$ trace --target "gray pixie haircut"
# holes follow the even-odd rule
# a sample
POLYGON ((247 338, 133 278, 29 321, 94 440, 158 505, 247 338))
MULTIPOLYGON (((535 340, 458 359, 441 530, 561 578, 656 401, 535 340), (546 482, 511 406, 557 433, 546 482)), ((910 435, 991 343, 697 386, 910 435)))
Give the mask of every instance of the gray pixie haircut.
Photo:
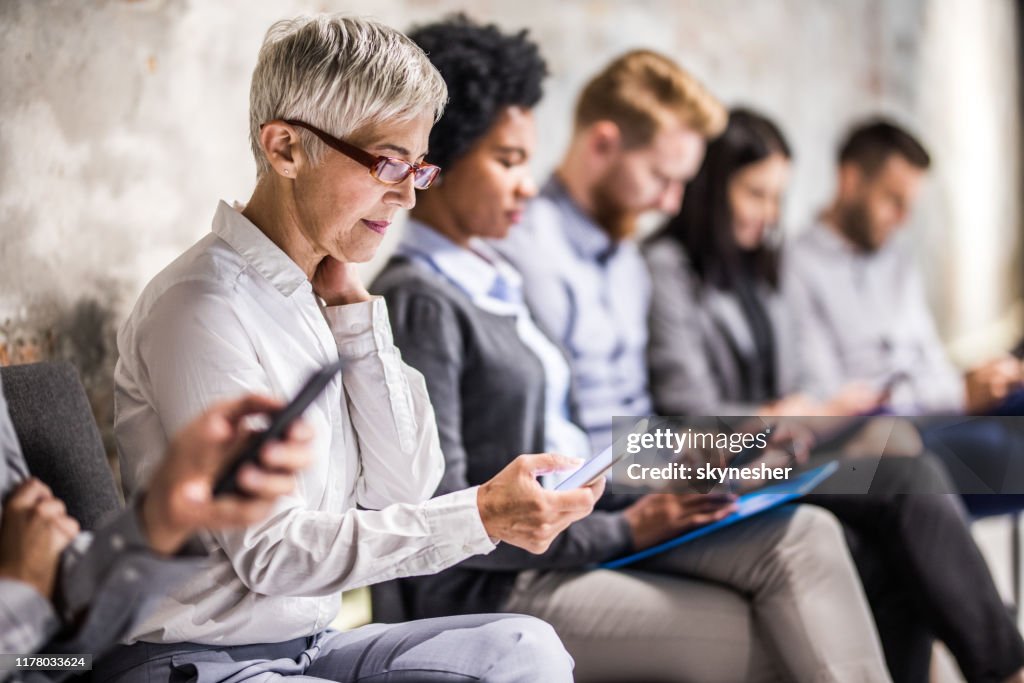
MULTIPOLYGON (((342 15, 319 15, 312 17, 305 16, 277 22, 267 31, 253 74, 250 91, 250 142, 260 178, 271 169, 259 141, 260 125, 273 119, 298 119, 343 138, 366 127, 386 121, 405 121, 426 113, 432 113, 435 123, 442 113, 449 94, 443 78, 419 47, 399 31, 372 20, 342 15)), ((297 132, 313 164, 319 163, 325 150, 323 143, 303 128, 297 132)))

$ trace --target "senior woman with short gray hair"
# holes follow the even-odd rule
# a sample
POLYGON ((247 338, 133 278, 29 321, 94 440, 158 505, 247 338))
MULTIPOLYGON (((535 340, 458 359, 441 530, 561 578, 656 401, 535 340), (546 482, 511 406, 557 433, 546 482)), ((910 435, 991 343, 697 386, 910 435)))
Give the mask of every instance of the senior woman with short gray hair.
POLYGON ((339 591, 403 576, 432 573, 505 542, 541 553, 568 524, 589 513, 604 484, 568 492, 545 492, 536 481, 537 473, 565 468, 577 462, 549 454, 522 456, 485 484, 429 500, 443 473, 444 461, 422 375, 403 364, 393 342, 384 300, 368 295, 353 267, 373 256, 397 211, 414 205, 414 190, 429 187, 439 170, 424 161, 429 132, 448 95, 443 81, 419 48, 400 33, 377 23, 333 15, 279 22, 268 33, 252 78, 250 135, 259 173, 255 191, 242 211, 220 203, 211 231, 149 283, 118 336, 115 427, 126 490, 142 486, 168 435, 218 397, 254 392, 293 396, 312 370, 341 358, 345 368, 304 416, 316 432, 313 465, 298 478, 297 490, 266 522, 237 533, 213 532, 214 560, 209 571, 192 581, 131 631, 131 641, 97 667, 100 678, 123 681, 162 680, 236 681, 294 676, 339 681, 570 681, 572 662, 549 625, 520 615, 467 616, 362 628, 342 633, 327 628, 337 614, 339 591))

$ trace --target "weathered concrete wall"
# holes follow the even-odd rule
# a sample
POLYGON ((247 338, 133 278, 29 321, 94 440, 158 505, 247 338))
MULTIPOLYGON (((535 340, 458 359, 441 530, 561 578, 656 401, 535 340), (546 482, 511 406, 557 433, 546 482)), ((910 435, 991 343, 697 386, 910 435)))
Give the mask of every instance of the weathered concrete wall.
POLYGON ((146 280, 207 230, 217 198, 246 200, 255 174, 247 143, 247 83, 264 32, 273 20, 301 12, 340 11, 372 15, 402 29, 461 8, 510 28, 529 27, 543 47, 553 73, 539 111, 541 142, 536 169, 546 175, 568 138, 570 108, 581 83, 603 63, 624 49, 643 45, 668 52, 703 78, 726 102, 753 105, 777 117, 794 144, 798 163, 785 214, 789 228, 804 225, 832 188, 832 148, 850 120, 881 110, 916 124, 936 150, 939 182, 920 229, 934 247, 925 251, 933 281, 947 283, 934 289, 945 331, 953 335, 963 330, 957 316, 966 303, 953 295, 979 276, 996 299, 970 320, 984 322, 1006 308, 1018 288, 1009 286, 1019 249, 1015 160, 997 153, 1016 140, 1016 81, 999 56, 1013 50, 1012 20, 988 25, 976 15, 1013 17, 1011 0, 771 0, 659 0, 611 1, 481 0, 471 3, 444 0, 243 2, 167 0, 68 2, 57 0, 3 0, 0 4, 0 266, 0 347, 12 361, 50 354, 74 358, 85 373, 98 406, 108 409, 114 331, 146 280), (956 169, 970 134, 947 116, 960 84, 983 82, 971 91, 976 130, 995 130, 985 139, 988 152, 970 157, 996 182, 986 225, 972 225, 970 211, 942 203, 961 178, 956 169), (982 273, 975 265, 964 270, 942 245, 970 248, 981 232, 982 253, 995 259, 982 273), (951 66, 963 62, 984 71, 950 74, 951 66))

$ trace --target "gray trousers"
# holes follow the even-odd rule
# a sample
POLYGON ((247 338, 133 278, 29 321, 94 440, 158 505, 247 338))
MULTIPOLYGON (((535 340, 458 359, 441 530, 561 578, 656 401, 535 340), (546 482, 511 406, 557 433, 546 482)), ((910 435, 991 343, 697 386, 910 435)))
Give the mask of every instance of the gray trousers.
POLYGON ((328 630, 313 636, 275 644, 218 647, 188 643, 174 644, 138 643, 118 648, 95 665, 93 675, 95 682, 140 683, 216 683, 259 683, 281 679, 351 683, 460 683, 468 681, 491 683, 571 683, 573 663, 549 625, 531 617, 509 614, 444 617, 390 625, 375 624, 344 632, 328 630))
POLYGON ((505 609, 537 616, 552 624, 576 662, 575 679, 581 683, 640 681, 647 683, 723 683, 780 681, 865 683, 890 680, 866 599, 837 520, 825 510, 805 505, 781 508, 679 547, 626 570, 530 571, 521 573, 505 609))

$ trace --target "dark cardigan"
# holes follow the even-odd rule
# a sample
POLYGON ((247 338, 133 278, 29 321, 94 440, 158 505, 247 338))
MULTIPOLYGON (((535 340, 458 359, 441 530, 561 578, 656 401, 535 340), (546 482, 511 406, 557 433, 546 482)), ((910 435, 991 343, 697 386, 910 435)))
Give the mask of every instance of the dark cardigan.
MULTIPOLYGON (((482 311, 456 286, 421 262, 394 257, 376 279, 370 289, 387 300, 395 341, 405 361, 424 375, 438 424, 441 447, 446 459, 446 472, 437 491, 438 495, 484 483, 521 453, 535 453, 544 451, 544 370, 540 361, 518 337, 514 318, 482 311)), ((501 610, 509 595, 518 572, 527 569, 576 569, 629 552, 632 537, 625 519, 618 512, 596 511, 561 534, 544 555, 534 555, 504 543, 488 555, 473 557, 437 575, 402 580, 402 592, 414 618, 501 610)))

